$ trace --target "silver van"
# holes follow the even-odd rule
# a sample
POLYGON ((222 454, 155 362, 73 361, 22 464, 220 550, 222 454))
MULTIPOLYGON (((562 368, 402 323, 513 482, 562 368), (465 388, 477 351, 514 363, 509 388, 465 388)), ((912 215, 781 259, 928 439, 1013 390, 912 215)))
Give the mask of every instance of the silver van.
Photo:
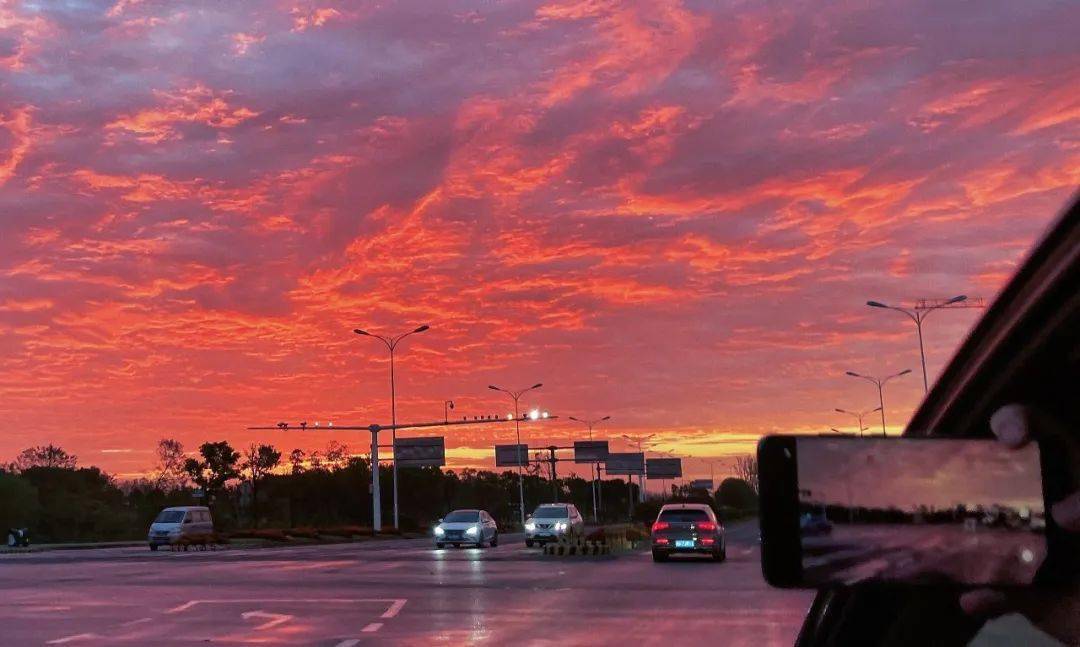
POLYGON ((181 506, 166 508, 162 510, 151 525, 148 534, 148 542, 151 550, 156 550, 159 546, 173 543, 184 537, 208 534, 214 531, 210 510, 203 506, 181 506))

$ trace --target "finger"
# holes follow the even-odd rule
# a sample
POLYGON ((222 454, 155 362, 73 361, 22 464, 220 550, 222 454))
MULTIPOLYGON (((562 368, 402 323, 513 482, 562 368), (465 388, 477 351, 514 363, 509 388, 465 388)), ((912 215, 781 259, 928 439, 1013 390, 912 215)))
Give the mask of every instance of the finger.
POLYGON ((1074 493, 1051 506, 1051 515, 1055 522, 1062 528, 1076 532, 1080 532, 1080 492, 1074 492, 1074 493))
POLYGON ((988 589, 978 589, 961 594, 959 601, 961 608, 968 616, 988 619, 1002 615, 1010 610, 1007 596, 999 591, 988 589))
POLYGON ((1026 444, 1031 438, 1030 422, 1031 418, 1030 412, 1025 406, 1018 404, 1009 404, 1001 407, 990 417, 990 427, 995 436, 1004 444, 1011 448, 1019 448, 1026 444))

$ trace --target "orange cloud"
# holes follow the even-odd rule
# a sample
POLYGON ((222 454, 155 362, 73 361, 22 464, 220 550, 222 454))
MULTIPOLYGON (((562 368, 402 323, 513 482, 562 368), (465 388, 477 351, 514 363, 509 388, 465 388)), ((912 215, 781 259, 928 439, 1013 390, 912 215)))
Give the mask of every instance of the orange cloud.
POLYGON ((245 107, 232 107, 227 101, 230 92, 217 93, 202 85, 197 85, 174 92, 154 91, 155 96, 164 102, 160 107, 140 111, 117 119, 106 125, 106 129, 133 133, 139 140, 148 143, 156 143, 179 136, 175 129, 178 124, 197 123, 217 129, 232 128, 260 114, 245 107))

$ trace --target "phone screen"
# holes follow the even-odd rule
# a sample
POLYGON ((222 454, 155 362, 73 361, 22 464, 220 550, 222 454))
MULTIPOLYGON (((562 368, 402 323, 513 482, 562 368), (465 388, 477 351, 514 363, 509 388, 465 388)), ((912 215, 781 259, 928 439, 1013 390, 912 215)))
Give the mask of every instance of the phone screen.
MULTIPOLYGON (((796 475, 791 481, 797 490, 787 515, 797 515, 798 549, 801 586, 848 585, 866 581, 923 584, 1030 585, 1046 555, 1046 521, 1039 450, 1033 445, 1020 450, 1009 450, 992 441, 932 439, 796 437, 793 455, 796 475)), ((795 530, 794 520, 785 527, 795 530)))

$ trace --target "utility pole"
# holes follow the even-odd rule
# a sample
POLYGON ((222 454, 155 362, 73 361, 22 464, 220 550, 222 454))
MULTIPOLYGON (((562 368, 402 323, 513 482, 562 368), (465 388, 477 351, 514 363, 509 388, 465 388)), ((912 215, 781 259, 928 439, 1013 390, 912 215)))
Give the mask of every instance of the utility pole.
POLYGON ((525 522, 525 508, 523 484, 522 464, 524 461, 520 454, 520 447, 521 443, 520 434, 520 425, 519 400, 526 392, 543 387, 543 383, 537 383, 528 388, 518 391, 510 391, 493 385, 489 385, 489 389, 501 392, 506 394, 512 398, 514 402, 514 412, 516 439, 519 455, 517 456, 519 483, 520 522, 523 529, 525 522))
MULTIPOLYGON (((391 387, 392 439, 396 445, 396 395, 394 365, 394 352, 397 346, 402 340, 410 335, 423 332, 429 329, 429 325, 423 325, 413 330, 395 337, 385 337, 367 332, 361 329, 353 329, 357 335, 373 337, 380 340, 386 345, 390 356, 390 383, 391 387)), ((393 475, 393 509, 394 527, 400 529, 399 520, 398 475, 398 466, 395 454, 392 467, 393 475)), ((373 471, 378 472, 376 432, 373 432, 373 449, 372 453, 373 471)), ((378 481, 376 477, 373 488, 378 490, 378 481)))
POLYGON ((866 380, 876 385, 879 395, 879 409, 881 413, 881 421, 883 437, 887 436, 886 432, 885 417, 883 401, 883 386, 890 380, 910 373, 911 369, 906 369, 898 373, 893 374, 881 379, 875 377, 864 375, 850 371, 845 372, 847 375, 866 380))

